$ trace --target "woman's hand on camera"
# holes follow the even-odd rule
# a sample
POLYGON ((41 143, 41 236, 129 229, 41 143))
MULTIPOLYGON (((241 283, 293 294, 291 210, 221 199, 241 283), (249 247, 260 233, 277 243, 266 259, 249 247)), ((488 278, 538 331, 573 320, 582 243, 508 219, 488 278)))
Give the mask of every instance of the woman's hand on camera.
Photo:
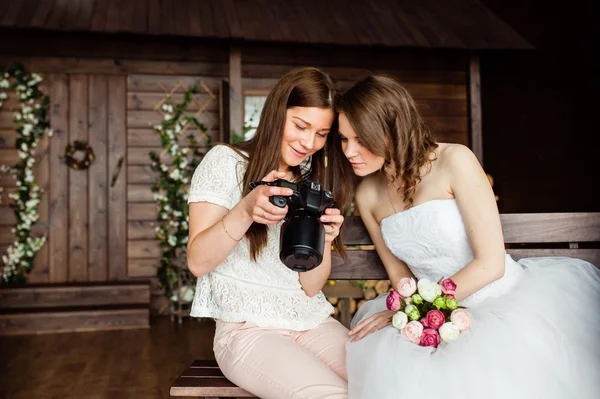
MULTIPOLYGON (((283 220, 288 211, 288 207, 280 208, 271 203, 268 199, 272 196, 289 196, 293 194, 293 190, 289 188, 279 187, 264 185, 260 185, 253 189, 244 199, 246 202, 246 211, 250 218, 255 222, 263 224, 276 224, 283 220)), ((285 177, 286 173, 273 170, 261 180, 271 182, 277 179, 285 177)))
POLYGON ((344 218, 341 214, 340 210, 336 208, 326 208, 324 215, 321 216, 320 220, 323 224, 325 229, 325 243, 329 245, 339 235, 342 224, 343 224, 344 218))

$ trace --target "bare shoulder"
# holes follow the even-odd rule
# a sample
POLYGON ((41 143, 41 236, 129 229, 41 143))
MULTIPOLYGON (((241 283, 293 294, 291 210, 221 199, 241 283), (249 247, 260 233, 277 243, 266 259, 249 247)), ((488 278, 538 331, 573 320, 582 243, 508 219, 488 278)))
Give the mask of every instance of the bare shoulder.
POLYGON ((380 196, 379 194, 382 189, 381 182, 381 177, 377 175, 370 175, 363 179, 357 188, 355 195, 355 200, 358 206, 361 211, 367 210, 371 211, 375 207, 380 196))
POLYGON ((470 167, 474 165, 480 165, 476 157, 470 148, 461 144, 451 143, 439 143, 440 145, 438 149, 438 160, 441 167, 446 170, 450 171, 463 169, 466 167, 470 167))

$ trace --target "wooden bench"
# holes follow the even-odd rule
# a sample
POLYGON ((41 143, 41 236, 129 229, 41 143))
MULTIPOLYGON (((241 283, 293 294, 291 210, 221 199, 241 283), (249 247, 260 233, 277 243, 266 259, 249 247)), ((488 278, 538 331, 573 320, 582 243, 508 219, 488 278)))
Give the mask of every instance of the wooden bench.
POLYGON ((146 328, 150 328, 150 281, 122 281, 114 282, 64 283, 46 284, 30 284, 19 287, 0 288, 0 335, 44 334, 49 333, 91 331, 146 328))
MULTIPOLYGON (((600 213, 540 213, 538 214, 502 214, 501 218, 507 251, 515 259, 544 256, 567 256, 586 260, 600 267, 600 213)), ((387 275, 373 247, 369 236, 359 217, 348 217, 344 224, 344 241, 349 250, 349 260, 345 261, 338 256, 334 257, 330 279, 338 280, 369 279, 387 279, 387 275)), ((170 395, 174 397, 219 398, 256 397, 226 379, 214 360, 196 360, 173 384, 170 389, 170 395)))

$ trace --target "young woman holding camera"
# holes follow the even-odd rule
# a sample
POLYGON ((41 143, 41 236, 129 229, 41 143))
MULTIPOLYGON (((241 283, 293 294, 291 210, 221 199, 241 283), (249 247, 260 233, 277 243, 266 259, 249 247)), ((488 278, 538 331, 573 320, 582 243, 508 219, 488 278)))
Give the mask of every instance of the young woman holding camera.
MULTIPOLYGON (((331 316, 333 309, 321 292, 331 270, 331 246, 341 249, 339 233, 344 218, 339 209, 328 208, 320 219, 326 229, 322 263, 312 270, 300 274, 285 266, 279 259, 280 228, 289 206, 281 208, 270 202, 270 196, 292 196, 293 189, 263 184, 251 189, 250 183, 259 181, 270 182, 280 179, 295 182, 305 179, 321 182, 325 187, 332 179, 325 165, 325 146, 333 134, 329 134, 335 119, 334 104, 335 92, 332 80, 326 73, 315 68, 300 68, 287 73, 275 86, 267 97, 256 133, 252 139, 237 146, 217 145, 207 153, 194 174, 189 195, 190 211, 188 254, 188 267, 198 279, 191 315, 195 317, 211 317, 217 319, 214 346, 215 357, 225 376, 237 385, 262 398, 314 398, 345 399, 347 395, 347 380, 345 364, 345 344, 349 331, 331 316)), ((334 196, 341 196, 349 191, 334 188, 334 196)))

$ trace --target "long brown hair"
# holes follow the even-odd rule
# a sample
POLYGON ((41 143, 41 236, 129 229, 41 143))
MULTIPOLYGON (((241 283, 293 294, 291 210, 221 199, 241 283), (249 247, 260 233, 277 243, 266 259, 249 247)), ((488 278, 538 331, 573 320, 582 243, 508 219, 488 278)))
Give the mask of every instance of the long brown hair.
MULTIPOLYGON (((250 192, 249 183, 259 181, 270 172, 278 169, 281 153, 282 137, 285 125, 287 109, 294 107, 315 107, 329 109, 335 112, 335 105, 336 93, 333 82, 330 76, 322 70, 311 67, 304 67, 291 70, 279 80, 267 96, 255 134, 250 140, 240 143, 235 148, 247 161, 247 167, 243 178, 242 196, 246 196, 250 192)), ((332 146, 326 143, 325 148, 313 154, 310 163, 310 168, 302 170, 300 166, 292 168, 295 180, 308 179, 318 181, 325 187, 331 189, 331 168, 326 168, 326 157, 332 146)), ((266 245, 268 230, 266 225, 253 223, 245 234, 250 243, 251 260, 255 260, 266 245)), ((343 253, 340 236, 334 242, 334 248, 343 253)), ((333 125, 327 141, 336 135, 333 125)))
POLYGON ((417 186, 421 179, 421 168, 431 163, 430 154, 438 146, 430 130, 423 119, 414 100, 403 85, 393 78, 381 75, 372 75, 357 83, 340 98, 337 108, 338 112, 344 113, 360 140, 362 145, 375 155, 383 157, 385 161, 381 172, 392 182, 401 181, 399 190, 409 209, 413 204, 413 197, 417 186), (394 169, 391 175, 386 172, 393 161, 394 169))

